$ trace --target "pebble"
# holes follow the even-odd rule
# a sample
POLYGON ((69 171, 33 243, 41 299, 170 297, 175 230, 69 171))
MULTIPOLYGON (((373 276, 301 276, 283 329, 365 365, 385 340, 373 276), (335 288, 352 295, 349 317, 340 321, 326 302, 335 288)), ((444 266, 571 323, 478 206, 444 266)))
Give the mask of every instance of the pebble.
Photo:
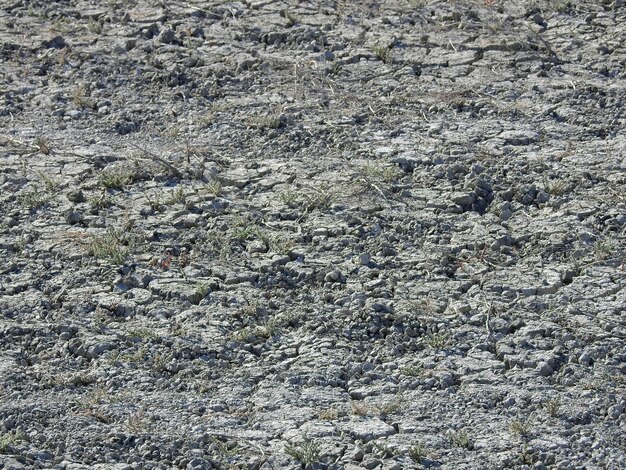
POLYGON ((608 408, 607 412, 607 416, 611 419, 616 420, 624 413, 624 408, 625 408, 624 404, 620 403, 612 406, 608 408))
POLYGON ((545 377, 552 375, 554 371, 553 370, 548 363, 544 362, 539 362, 536 368, 536 369, 539 375, 545 377))

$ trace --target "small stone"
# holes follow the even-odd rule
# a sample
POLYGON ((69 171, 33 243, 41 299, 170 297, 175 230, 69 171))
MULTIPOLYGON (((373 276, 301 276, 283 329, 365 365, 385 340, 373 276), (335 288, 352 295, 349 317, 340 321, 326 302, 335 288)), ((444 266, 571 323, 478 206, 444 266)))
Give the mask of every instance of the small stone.
POLYGON ((618 404, 608 408, 607 413, 607 415, 610 419, 617 420, 621 415, 624 411, 624 404, 618 404))
POLYGON ((503 209, 500 214, 500 218, 502 221, 506 221, 510 219, 511 218, 513 214, 511 210, 507 209, 503 209))
POLYGON ((462 206, 468 206, 472 204, 475 200, 476 198, 475 194, 471 193, 454 193, 451 198, 454 203, 459 205, 462 206))
POLYGON ((455 385, 455 379, 452 373, 444 373, 439 377, 440 387, 443 390, 455 385))
POLYGON ((268 250, 266 243, 261 240, 256 240, 247 245, 247 251, 250 253, 266 253, 268 250))
POLYGON ((371 256, 367 253, 361 253, 357 258, 358 265, 359 264, 363 266, 368 266, 371 262, 371 256))
POLYGON ((516 401, 517 400, 513 397, 509 397, 503 401, 502 404, 505 408, 509 408, 515 405, 516 401))
POLYGON ((64 48, 66 45, 65 41, 63 37, 59 35, 47 41, 43 41, 42 43, 43 47, 47 48, 51 48, 60 49, 64 48))
POLYGON ((81 213, 77 211, 69 210, 66 214, 66 220, 69 224, 74 225, 79 224, 83 219, 82 213, 81 213))
POLYGON ((326 274, 324 278, 325 282, 337 282, 340 278, 341 277, 341 273, 337 270, 333 270, 326 274))
POLYGON ((362 463, 362 467, 367 468, 365 469, 371 470, 376 468, 382 465, 382 461, 378 459, 369 459, 363 462, 362 463))
POLYGON ((578 358, 578 363, 582 365, 589 366, 591 366, 593 362, 593 358, 589 352, 585 351, 578 358))
POLYGON ((212 468, 211 464, 206 461, 205 459, 198 457, 191 459, 187 465, 187 469, 192 470, 203 470, 212 468))
POLYGON ((522 146, 535 142, 539 139, 539 133, 530 130, 526 131, 522 130, 512 130, 510 131, 505 131, 500 134, 499 138, 503 139, 505 145, 522 146))
POLYGON ((354 451, 349 454, 350 459, 356 461, 361 462, 363 459, 364 458, 364 454, 362 450, 358 448, 357 447, 354 451))
POLYGON ((375 149, 374 152, 377 157, 382 157, 395 154, 397 152, 393 147, 383 146, 375 149))
POLYGON ((66 196, 69 201, 72 202, 77 203, 81 203, 86 202, 86 199, 84 193, 80 190, 75 190, 68 192, 67 196, 66 196))
POLYGON ((101 354, 115 348, 111 343, 98 343, 88 348, 86 356, 91 359, 96 358, 101 355, 101 354))
POLYGON ((130 289, 128 285, 122 282, 120 282, 116 284, 114 288, 114 291, 124 292, 128 292, 130 289))
POLYGON ((207 405, 207 409, 214 412, 223 412, 225 409, 224 405, 219 403, 213 403, 215 404, 211 404, 207 405))
POLYGON ((554 371, 553 370, 548 363, 544 362, 540 362, 537 366, 536 369, 539 375, 546 377, 552 375, 554 371))
POLYGON ((329 235, 329 233, 328 228, 322 227, 317 227, 312 230, 311 235, 313 237, 318 237, 322 236, 325 237, 329 235))
POLYGON ((159 35, 157 39, 160 42, 166 44, 170 44, 174 42, 176 38, 175 31, 171 29, 164 29, 159 35))

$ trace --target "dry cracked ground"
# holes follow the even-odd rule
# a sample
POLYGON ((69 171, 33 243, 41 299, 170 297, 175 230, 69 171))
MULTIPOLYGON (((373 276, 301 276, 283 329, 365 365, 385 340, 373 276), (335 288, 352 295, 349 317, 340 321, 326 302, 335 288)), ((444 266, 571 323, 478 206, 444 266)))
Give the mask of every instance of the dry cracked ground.
POLYGON ((1 0, 0 13, 0 467, 8 469, 378 469, 441 468, 614 469, 626 467, 626 71, 626 8, 623 1, 498 0, 280 1, 1 0))

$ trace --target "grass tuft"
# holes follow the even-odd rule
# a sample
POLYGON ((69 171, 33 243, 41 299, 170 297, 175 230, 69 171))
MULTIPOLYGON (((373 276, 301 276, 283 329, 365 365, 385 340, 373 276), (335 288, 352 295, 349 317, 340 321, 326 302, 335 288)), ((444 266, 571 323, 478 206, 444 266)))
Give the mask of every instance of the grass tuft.
POLYGON ((89 255, 99 259, 109 261, 114 264, 123 264, 130 253, 135 242, 134 235, 121 229, 111 229, 101 235, 94 235, 88 243, 87 251, 89 255))
POLYGON ((409 457, 413 460, 413 462, 417 464, 421 464, 423 459, 427 456, 427 449, 425 445, 421 443, 417 443, 408 449, 408 453, 409 457))
POLYGON ((378 44, 373 47, 372 51, 376 56, 379 60, 386 64, 390 64, 393 63, 393 55, 390 46, 382 45, 383 44, 378 44))
POLYGON ((99 183, 103 188, 108 189, 122 189, 129 184, 132 180, 132 173, 129 171, 118 169, 105 169, 100 173, 99 178, 99 183))
POLYGON ((296 447, 289 445, 285 445, 285 452, 290 456, 299 461, 305 465, 314 464, 319 462, 320 454, 320 445, 316 442, 309 439, 305 438, 303 442, 296 447))
POLYGON ((24 440, 24 435, 20 432, 10 432, 6 433, 0 434, 0 454, 4 454, 9 452, 11 448, 19 442, 24 440))

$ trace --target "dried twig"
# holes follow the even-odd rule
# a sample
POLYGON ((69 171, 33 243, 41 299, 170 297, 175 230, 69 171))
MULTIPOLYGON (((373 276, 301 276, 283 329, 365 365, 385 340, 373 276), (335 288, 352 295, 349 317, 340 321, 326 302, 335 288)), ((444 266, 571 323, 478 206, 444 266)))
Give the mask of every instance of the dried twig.
POLYGON ((133 147, 143 152, 147 155, 151 157, 152 159, 166 168, 174 174, 179 177, 183 177, 182 173, 171 164, 164 160, 154 153, 133 143, 128 143, 133 147))

